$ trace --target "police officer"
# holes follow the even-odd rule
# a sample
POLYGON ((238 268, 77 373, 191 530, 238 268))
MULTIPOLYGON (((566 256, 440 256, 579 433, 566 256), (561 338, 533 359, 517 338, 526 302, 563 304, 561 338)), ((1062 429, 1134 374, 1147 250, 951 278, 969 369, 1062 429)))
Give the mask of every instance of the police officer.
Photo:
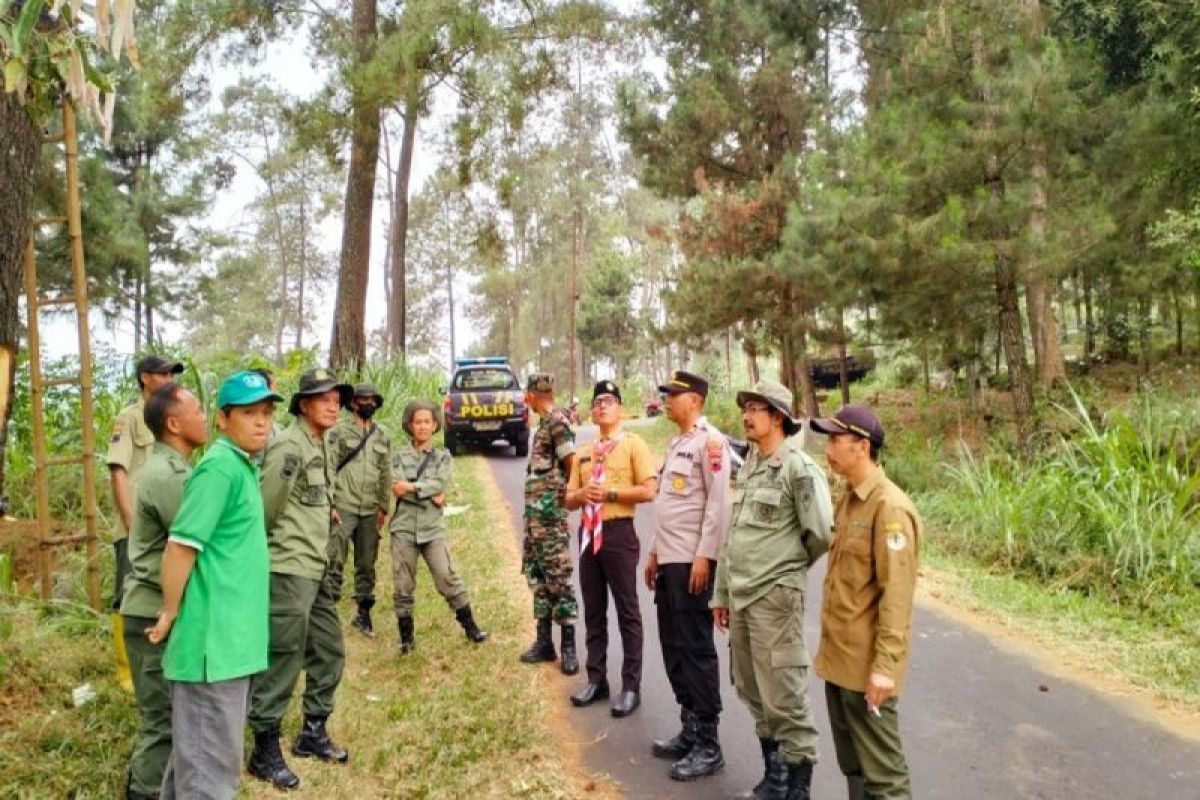
POLYGON ((354 597, 358 610, 351 624, 366 636, 374 637, 371 610, 375 603, 376 564, 381 530, 386 522, 391 492, 391 441, 386 431, 372 419, 383 405, 384 398, 371 383, 355 385, 350 407, 351 417, 342 419, 329 434, 330 456, 334 459, 336 472, 335 505, 341 520, 331 540, 329 574, 336 600, 341 598, 344 567, 351 542, 354 550, 354 597))
POLYGON ((713 622, 709 607, 712 596, 712 574, 729 521, 730 452, 723 436, 703 418, 703 407, 709 388, 706 379, 685 371, 676 371, 669 382, 660 387, 668 417, 680 430, 668 446, 655 497, 656 528, 645 569, 646 584, 655 594, 659 634, 667 675, 680 708, 682 730, 672 739, 653 742, 652 755, 674 761, 670 776, 677 780, 692 780, 719 772, 725 766, 718 738, 718 720, 721 709, 718 660, 713 637, 713 622))
POLYGON ((132 529, 137 474, 150 455, 155 439, 144 419, 145 402, 152 392, 161 385, 173 382, 174 375, 184 371, 184 365, 156 355, 146 355, 136 363, 136 376, 141 395, 137 401, 123 409, 114 420, 106 461, 109 467, 111 488, 120 524, 114 543, 115 569, 113 599, 113 633, 118 675, 121 683, 128 691, 133 689, 123 633, 123 619, 119 612, 122 600, 121 594, 129 568, 127 533, 132 529))
POLYGON ((150 643, 144 631, 154 626, 163 604, 160 576, 162 557, 172 522, 180 506, 185 482, 191 472, 190 455, 208 439, 207 421, 202 404, 190 391, 169 382, 153 391, 145 403, 144 422, 157 440, 139 473, 131 532, 128 538, 130 569, 121 594, 124 635, 141 722, 128 773, 126 796, 132 800, 158 797, 172 741, 170 691, 162 670, 162 645, 150 643))
POLYGON ((812 430, 828 435, 825 452, 831 469, 845 479, 848 485, 836 508, 836 531, 824 585, 821 642, 815 662, 816 671, 825 681, 825 692, 839 766, 847 779, 851 800, 911 798, 909 770, 899 733, 897 703, 906 676, 912 642, 912 615, 923 526, 916 508, 904 492, 888 479, 878 461, 885 439, 883 426, 873 412, 863 406, 845 406, 832 418, 811 421, 812 430))
POLYGON ((754 718, 764 762, 764 779, 743 797, 761 800, 808 800, 818 738, 808 700, 809 657, 803 636, 803 612, 808 569, 828 550, 832 524, 831 494, 824 473, 791 437, 801 426, 790 415, 792 393, 777 383, 761 380, 752 391, 740 391, 735 399, 741 409, 746 437, 754 445, 735 480, 731 526, 718 563, 712 608, 716 625, 730 634, 732 675, 739 695, 754 718))
POLYGON ((572 582, 573 570, 565 496, 567 483, 575 458, 574 433, 565 412, 554 405, 554 380, 552 374, 536 373, 528 376, 525 397, 527 407, 539 416, 539 423, 533 437, 525 484, 525 526, 523 542, 522 568, 534 596, 533 614, 537 624, 536 641, 519 657, 524 664, 554 661, 556 657, 551 632, 552 621, 560 624, 561 670, 566 675, 577 674, 578 668, 575 635, 578 606, 572 582))
POLYGON ((261 486, 270 557, 270 656, 268 669, 254 679, 248 720, 256 738, 248 767, 251 774, 285 790, 299 786, 299 779, 287 766, 280 748, 280 725, 301 670, 306 672, 303 728, 292 748, 294 755, 345 764, 349 754, 332 742, 325 727, 344 668, 344 646, 332 583, 327 574, 329 536, 337 517, 332 501, 335 465, 328 453, 324 436, 338 421, 339 409, 349 404, 353 390, 325 369, 314 369, 303 374, 288 407, 295 421, 268 445, 262 469, 261 486))

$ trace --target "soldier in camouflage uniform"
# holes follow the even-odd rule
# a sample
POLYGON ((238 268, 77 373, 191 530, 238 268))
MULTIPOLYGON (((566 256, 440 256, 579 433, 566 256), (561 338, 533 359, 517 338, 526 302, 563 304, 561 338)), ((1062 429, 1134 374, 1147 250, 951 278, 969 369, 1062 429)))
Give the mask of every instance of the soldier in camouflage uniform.
POLYGON ((248 718, 255 740, 248 772, 284 790, 298 787, 299 779, 287 766, 280 748, 280 726, 301 670, 306 672, 303 727, 291 751, 296 755, 344 764, 349 755, 331 741, 325 727, 344 668, 344 642, 327 568, 331 528, 338 518, 332 502, 335 465, 329 455, 324 435, 337 423, 339 409, 349 403, 352 387, 339 383, 330 371, 318 368, 303 374, 288 407, 295 422, 269 444, 262 468, 261 485, 270 558, 270 648, 268 669, 253 680, 248 718))
POLYGON ((565 496, 567 484, 575 454, 574 435, 565 412, 555 406, 553 376, 546 374, 533 374, 527 379, 526 404, 541 418, 534 434, 525 487, 525 523, 522 567, 534 595, 534 616, 537 622, 537 640, 520 658, 523 663, 550 662, 556 658, 551 632, 552 620, 561 626, 561 671, 569 676, 578 673, 575 633, 578 605, 572 583, 573 570, 565 496))
POLYGON ((391 494, 391 441, 387 431, 373 421, 373 415, 383 406, 384 398, 371 383, 363 383, 355 386, 351 407, 352 417, 343 419, 328 435, 329 454, 336 468, 336 485, 334 500, 341 521, 333 530, 330 542, 328 575, 335 600, 340 600, 345 566, 351 544, 354 550, 354 597, 358 610, 351 624, 367 637, 375 637, 370 611, 375 603, 376 564, 381 530, 386 523, 391 494))

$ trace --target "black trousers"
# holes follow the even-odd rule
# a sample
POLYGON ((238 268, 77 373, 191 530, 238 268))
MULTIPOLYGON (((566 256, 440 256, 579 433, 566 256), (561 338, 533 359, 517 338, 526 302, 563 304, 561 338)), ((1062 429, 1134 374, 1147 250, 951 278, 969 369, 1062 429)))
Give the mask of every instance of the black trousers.
POLYGON ((622 688, 628 691, 639 691, 642 667, 643 629, 637 595, 637 569, 639 554, 639 543, 632 519, 624 518, 603 521, 603 545, 598 555, 589 548, 580 555, 579 576, 584 609, 587 655, 586 663, 589 682, 599 684, 606 684, 608 631, 607 614, 609 592, 611 592, 616 611, 623 649, 622 688))
POLYGON ((719 664, 714 642, 712 613, 708 606, 712 596, 712 582, 704 593, 694 595, 689 593, 688 588, 691 567, 689 563, 660 564, 655 583, 655 598, 659 635, 666 672, 678 705, 694 713, 703 721, 716 721, 722 709, 719 678, 719 664))

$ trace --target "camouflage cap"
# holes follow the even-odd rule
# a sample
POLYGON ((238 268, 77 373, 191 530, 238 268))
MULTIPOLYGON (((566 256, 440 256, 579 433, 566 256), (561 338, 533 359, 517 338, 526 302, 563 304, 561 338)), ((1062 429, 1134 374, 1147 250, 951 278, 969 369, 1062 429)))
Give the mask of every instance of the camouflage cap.
POLYGON ((554 376, 548 373, 533 373, 528 376, 526 384, 526 391, 544 393, 554 393, 554 376))

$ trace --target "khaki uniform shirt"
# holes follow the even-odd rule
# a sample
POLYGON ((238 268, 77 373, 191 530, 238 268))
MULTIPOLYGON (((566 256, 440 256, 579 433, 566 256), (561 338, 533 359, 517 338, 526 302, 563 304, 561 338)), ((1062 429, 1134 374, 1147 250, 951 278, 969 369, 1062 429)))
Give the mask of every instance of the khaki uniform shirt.
POLYGON ((381 510, 386 511, 390 505, 392 473, 390 438, 384 429, 372 421, 367 429, 360 428, 355 419, 343 419, 328 435, 329 452, 336 475, 336 483, 334 497, 335 504, 341 514, 352 514, 360 516, 373 515, 381 510), (338 472, 337 467, 360 443, 369 430, 373 430, 365 446, 338 472))
POLYGON ((716 561, 730 520, 730 476, 731 452, 723 435, 701 418, 691 431, 679 435, 670 441, 659 479, 655 503, 656 532, 649 548, 660 564, 675 563, 691 563, 698 555, 716 561), (721 450, 715 459, 708 454, 710 441, 720 442, 721 450))
POLYGON ((272 572, 294 575, 314 580, 321 580, 327 560, 327 548, 330 535, 334 463, 329 459, 324 439, 312 436, 303 419, 298 418, 283 433, 270 442, 266 450, 260 480, 272 572))
POLYGON ((167 444, 155 442, 150 456, 142 467, 135 496, 132 531, 129 536, 128 549, 130 572, 125 579, 120 610, 124 615, 150 618, 156 617, 162 608, 161 563, 171 524, 180 507, 185 482, 191 471, 191 465, 178 450, 167 444))
POLYGON ((832 504, 828 482, 822 470, 793 440, 787 439, 768 458, 753 449, 738 473, 732 497, 733 505, 731 525, 718 561, 712 606, 742 610, 777 586, 787 586, 803 592, 806 587, 808 569, 828 549, 832 525, 832 504))
POLYGON ((388 528, 392 534, 412 537, 420 545, 444 536, 446 529, 443 508, 432 502, 432 498, 445 492, 452 470, 453 458, 445 448, 433 447, 426 451, 419 450, 410 444, 399 449, 392 458, 392 479, 416 483, 417 491, 401 496, 398 500, 395 513, 388 528), (421 464, 425 462, 428 454, 428 461, 422 470, 421 464))
POLYGON ((904 685, 911 648, 911 622, 923 525, 912 501, 879 470, 853 490, 847 490, 837 505, 836 530, 824 585, 821 641, 815 664, 816 672, 826 680, 849 690, 865 691, 871 671, 893 678, 897 696, 904 685))
MULTIPOLYGON (((130 484, 131 498, 136 497, 136 476, 150 455, 156 439, 144 420, 144 399, 139 399, 137 402, 123 409, 114 420, 106 460, 107 465, 111 467, 118 466, 126 470, 130 484)), ((124 523, 118 515, 119 534, 117 538, 122 538, 128 533, 124 528, 124 523)))
MULTIPOLYGON (((605 458, 605 480, 603 484, 607 489, 613 490, 641 485, 647 480, 657 477, 655 460, 644 440, 634 433, 624 432, 622 438, 605 458)), ((595 441, 582 444, 573 465, 568 485, 568 490, 577 490, 591 480, 595 441)), ((637 510, 633 504, 605 502, 603 506, 602 519, 632 518, 637 510)))

